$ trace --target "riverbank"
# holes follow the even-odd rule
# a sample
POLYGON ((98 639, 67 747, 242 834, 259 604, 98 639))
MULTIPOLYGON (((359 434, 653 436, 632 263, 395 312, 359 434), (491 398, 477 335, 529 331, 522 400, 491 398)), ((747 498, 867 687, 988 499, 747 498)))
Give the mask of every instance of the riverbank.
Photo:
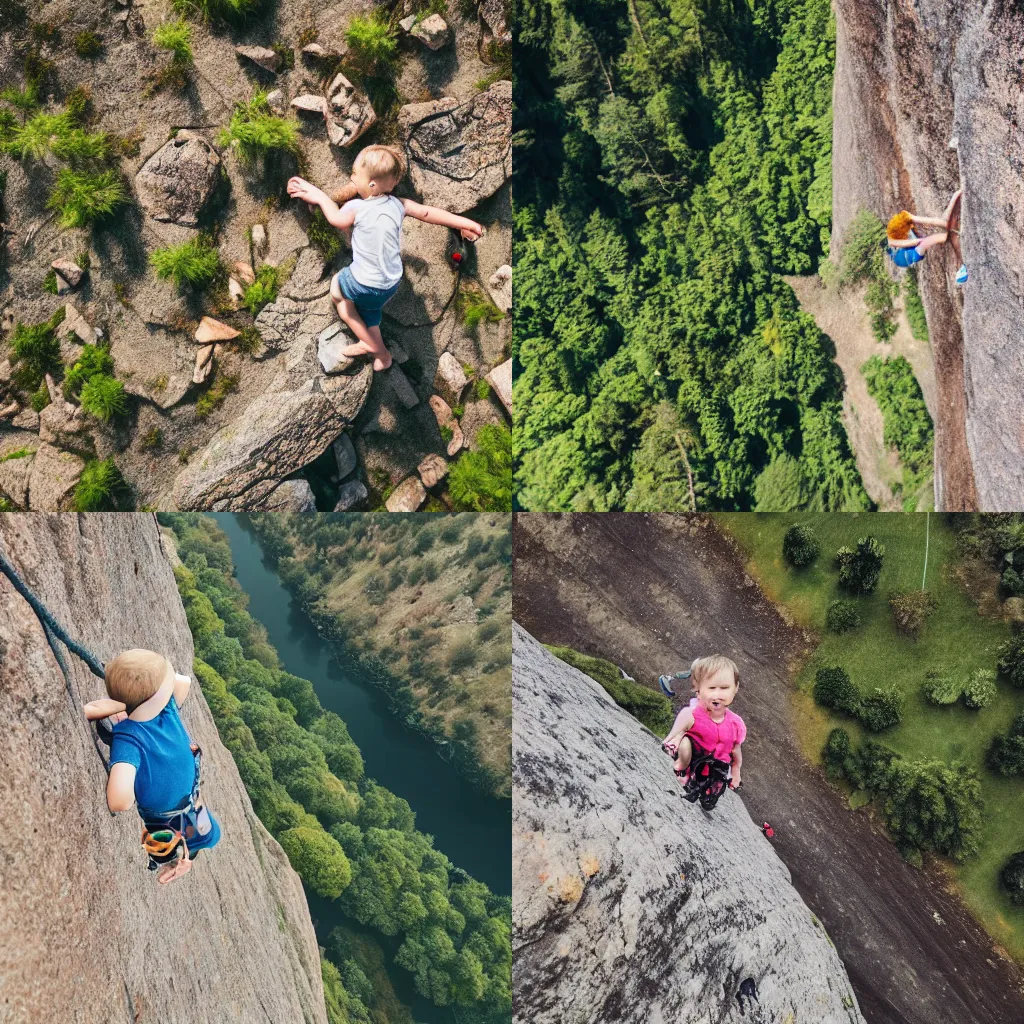
POLYGON ((511 516, 462 512, 454 516, 412 515, 253 515, 246 517, 271 566, 331 647, 341 668, 373 680, 386 694, 396 716, 434 742, 438 751, 483 792, 506 799, 511 795, 511 516))

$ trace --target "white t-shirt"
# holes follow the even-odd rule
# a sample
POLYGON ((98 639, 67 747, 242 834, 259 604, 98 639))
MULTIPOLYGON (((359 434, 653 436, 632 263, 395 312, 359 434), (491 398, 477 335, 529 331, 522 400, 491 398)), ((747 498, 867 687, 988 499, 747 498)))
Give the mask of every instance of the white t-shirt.
POLYGON ((403 265, 401 255, 401 230, 405 214, 404 207, 400 200, 390 194, 366 199, 353 199, 343 205, 342 210, 355 209, 355 220, 351 236, 353 258, 350 271, 357 282, 367 287, 386 289, 399 283, 403 275, 403 265))

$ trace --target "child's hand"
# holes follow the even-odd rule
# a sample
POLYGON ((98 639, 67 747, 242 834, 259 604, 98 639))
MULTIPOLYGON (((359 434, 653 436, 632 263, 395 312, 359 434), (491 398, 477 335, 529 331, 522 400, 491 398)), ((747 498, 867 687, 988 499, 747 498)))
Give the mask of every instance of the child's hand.
POLYGON ((733 775, 730 784, 730 788, 737 790, 740 788, 741 782, 741 778, 740 773, 737 771, 733 773, 733 775))
POLYGON ((310 183, 299 177, 292 177, 287 184, 287 191, 290 196, 312 204, 316 202, 321 194, 321 190, 310 183))
POLYGON ((473 221, 473 226, 461 229, 460 233, 463 238, 469 241, 476 242, 484 233, 484 228, 479 224, 473 221))

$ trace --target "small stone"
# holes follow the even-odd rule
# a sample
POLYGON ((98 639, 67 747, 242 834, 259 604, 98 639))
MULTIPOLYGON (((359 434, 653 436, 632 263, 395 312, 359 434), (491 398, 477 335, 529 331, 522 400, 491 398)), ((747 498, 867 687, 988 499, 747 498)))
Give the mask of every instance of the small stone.
POLYGON ((328 54, 324 47, 318 43, 314 42, 303 46, 301 51, 304 55, 322 59, 326 58, 328 54))
POLYGON ((176 136, 168 141, 147 159, 136 176, 135 181, 140 204, 149 216, 155 220, 191 227, 198 225, 204 207, 220 181, 220 158, 210 142, 198 135, 185 131, 179 131, 176 136))
POLYGON ((419 404, 419 398, 409 380, 398 366, 393 363, 387 371, 389 382, 394 393, 405 408, 410 409, 419 404))
POLYGON ((262 256, 266 251, 268 244, 268 239, 265 226, 261 223, 257 222, 250 228, 250 237, 254 254, 258 257, 262 256))
POLYGON ((267 94, 266 99, 268 105, 277 113, 283 113, 286 108, 286 100, 284 92, 279 88, 273 90, 267 94))
POLYGON ((324 372, 329 375, 345 373, 357 365, 356 360, 342 354, 341 350, 352 343, 346 334, 340 329, 325 337, 326 331, 319 336, 317 352, 319 362, 324 372))
POLYGON ((414 13, 400 20, 399 25, 403 32, 409 33, 415 25, 417 17, 414 13))
POLYGON ((435 388, 442 397, 451 405, 459 404, 463 391, 468 383, 468 379, 459 361, 449 352, 443 352, 439 358, 434 383, 435 388))
POLYGON ((72 302, 65 302, 65 316, 57 331, 59 337, 74 333, 83 343, 93 343, 95 339, 93 329, 72 302))
POLYGON ((85 272, 74 261, 61 259, 51 262, 51 268, 72 288, 78 287, 85 272))
POLYGON ((240 332, 226 324, 204 315, 194 336, 195 341, 205 346, 212 342, 229 340, 238 337, 240 332))
POLYGON ((201 384, 209 377, 213 369, 214 363, 213 353, 215 347, 211 344, 202 346, 197 352, 195 361, 195 365, 192 379, 194 384, 201 384))
POLYGON ((54 272, 55 280, 57 287, 57 295, 61 296, 69 294, 73 290, 71 285, 66 281, 60 273, 54 272))
POLYGON ((323 116, 326 112, 326 100, 322 96, 310 94, 304 94, 297 97, 291 101, 291 106, 300 112, 316 114, 323 116))
POLYGON ((350 436, 346 432, 333 442, 333 450, 337 465, 338 480, 342 480, 353 472, 358 464, 357 456, 350 436))
POLYGON ((271 48, 255 46, 236 46, 235 50, 237 54, 251 61, 269 72, 276 73, 280 68, 282 61, 281 55, 271 48))
POLYGON ((507 264, 498 268, 488 281, 489 291, 492 299, 498 307, 506 314, 512 310, 512 268, 507 264))
POLYGON ((464 445, 464 435, 458 421, 454 416, 453 411, 439 395, 432 395, 428 401, 437 421, 439 428, 446 428, 452 433, 452 438, 447 444, 447 454, 453 458, 464 445))
POLYGON ((410 476, 401 482, 386 501, 385 506, 388 512, 415 512, 420 508, 426 499, 426 492, 418 476, 410 476))
POLYGON ((85 465, 84 461, 74 454, 60 450, 48 444, 43 444, 37 450, 32 462, 28 491, 30 512, 52 512, 61 511, 68 496, 77 484, 85 465))
POLYGON ((228 287, 229 294, 233 302, 235 310, 238 308, 245 293, 245 289, 234 276, 229 277, 228 287))
POLYGON ((13 416, 18 413, 20 407, 17 401, 13 401, 6 406, 0 409, 0 419, 5 419, 13 416))
POLYGON ((441 456, 435 453, 431 453, 418 465, 417 469, 424 487, 428 489, 433 487, 448 474, 448 462, 441 456))
POLYGON ((15 427, 32 431, 38 431, 40 421, 39 414, 32 407, 27 407, 12 418, 12 425, 15 427))
POLYGON ((513 389, 512 382, 512 361, 510 359, 490 371, 485 378, 497 395, 507 410, 510 416, 512 415, 513 389))
POLYGON ((243 284, 251 284, 255 282, 255 273, 251 265, 243 262, 236 262, 234 265, 234 272, 243 284))
POLYGON ((362 481, 355 479, 344 484, 339 490, 338 499, 333 511, 338 512, 349 510, 361 502, 366 500, 368 493, 366 488, 362 481))
POLYGON ((452 40, 452 33, 447 23, 440 15, 435 13, 422 20, 411 29, 410 35, 420 40, 431 50, 436 51, 442 48, 452 40))
POLYGON ((216 360, 222 357, 225 351, 225 346, 221 343, 215 343, 214 346, 214 350, 213 355, 216 360))

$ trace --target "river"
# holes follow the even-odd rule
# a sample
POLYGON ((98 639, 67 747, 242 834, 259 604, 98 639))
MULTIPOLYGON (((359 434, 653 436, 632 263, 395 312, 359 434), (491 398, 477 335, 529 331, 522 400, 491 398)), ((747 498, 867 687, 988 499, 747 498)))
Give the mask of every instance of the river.
MULTIPOLYGON (((229 538, 237 580, 250 598, 249 612, 264 625, 286 671, 311 681, 324 708, 338 714, 345 722, 364 759, 366 774, 409 802, 416 815, 416 827, 434 837, 435 846, 456 864, 500 894, 511 894, 511 803, 484 795, 440 756, 433 742, 406 727, 390 711, 385 693, 353 669, 343 668, 330 658, 331 645, 320 637, 308 616, 264 561, 259 544, 243 514, 218 513, 213 516, 229 538)), ((450 1024, 452 1014, 414 996, 409 973, 397 969, 392 972, 397 992, 412 1008, 416 1019, 427 1024, 450 1024)), ((321 945, 335 924, 351 925, 329 901, 309 899, 321 945)))

